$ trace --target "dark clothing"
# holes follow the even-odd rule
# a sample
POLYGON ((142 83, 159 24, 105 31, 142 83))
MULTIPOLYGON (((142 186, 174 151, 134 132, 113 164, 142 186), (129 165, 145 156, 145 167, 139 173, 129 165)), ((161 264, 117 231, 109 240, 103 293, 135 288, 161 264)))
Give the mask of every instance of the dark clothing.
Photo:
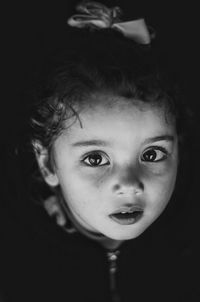
MULTIPOLYGON (((97 242, 90 239, 79 233, 69 235, 59 227, 45 212, 42 208, 27 201, 27 196, 23 193, 24 198, 20 200, 22 196, 18 195, 9 176, 7 180, 8 187, 4 187, 3 191, 6 196, 1 202, 0 221, 1 246, 0 253, 0 292, 5 302, 59 302, 63 301, 78 302, 112 302, 109 284, 109 265, 106 250, 97 242)), ((123 243, 119 249, 120 253, 117 260, 117 268, 116 278, 118 291, 121 298, 120 302, 138 301, 179 302, 196 302, 200 301, 198 273, 200 271, 197 241, 199 232, 197 228, 199 224, 195 219, 196 213, 194 209, 188 213, 184 213, 167 223, 165 213, 147 230, 137 238, 123 243)))
MULTIPOLYGON (((15 223, 6 230, 7 234, 3 238, 1 250, 1 285, 6 302, 15 301, 83 301, 111 301, 109 286, 109 267, 106 252, 99 244, 77 233, 71 235, 67 234, 44 214, 39 211, 39 215, 35 217, 35 223, 39 225, 33 230, 23 230, 15 223), (38 221, 43 217, 43 225, 38 221)), ((200 295, 197 291, 198 287, 198 274, 194 274, 198 268, 197 257, 194 246, 184 245, 179 242, 174 242, 168 238, 154 234, 153 230, 149 229, 142 235, 136 239, 125 242, 119 249, 120 253, 118 258, 117 285, 122 301, 174 301, 199 301, 200 295)))

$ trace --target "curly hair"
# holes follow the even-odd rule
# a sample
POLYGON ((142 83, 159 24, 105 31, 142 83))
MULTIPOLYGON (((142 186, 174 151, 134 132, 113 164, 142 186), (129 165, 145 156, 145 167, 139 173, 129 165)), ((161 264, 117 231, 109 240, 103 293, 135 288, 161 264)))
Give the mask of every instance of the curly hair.
POLYGON ((41 142, 44 147, 49 148, 52 144, 63 128, 63 121, 74 115, 79 118, 78 112, 75 109, 76 105, 85 104, 91 95, 97 93, 106 93, 126 98, 127 99, 133 99, 159 106, 165 105, 168 110, 175 118, 177 122, 177 130, 179 135, 183 133, 184 108, 180 96, 177 92, 177 88, 170 77, 167 78, 163 71, 159 69, 158 63, 155 58, 153 50, 148 46, 138 44, 125 38, 119 33, 109 29, 94 32, 90 32, 86 30, 73 30, 73 35, 69 35, 68 43, 59 49, 47 63, 43 77, 43 83, 40 88, 34 108, 32 116, 32 141, 37 140, 41 142))
MULTIPOLYGON (((37 88, 36 98, 31 113, 31 144, 34 149, 37 145, 33 142, 38 142, 48 151, 49 155, 47 165, 52 171, 53 156, 52 147, 55 141, 65 128, 66 122, 69 118, 74 117, 82 126, 78 108, 86 107, 92 95, 101 94, 122 97, 126 100, 133 101, 137 100, 143 103, 147 103, 157 107, 164 106, 166 113, 166 117, 169 115, 175 119, 177 133, 179 137, 179 143, 182 142, 182 138, 187 134, 190 117, 188 113, 188 109, 172 75, 166 71, 157 59, 156 52, 153 46, 139 44, 126 38, 120 33, 111 29, 104 29, 92 31, 85 29, 73 29, 66 33, 66 39, 55 52, 45 63, 42 71, 38 77, 39 86, 37 88)), ((41 174, 37 175, 38 183, 47 188, 41 174)))

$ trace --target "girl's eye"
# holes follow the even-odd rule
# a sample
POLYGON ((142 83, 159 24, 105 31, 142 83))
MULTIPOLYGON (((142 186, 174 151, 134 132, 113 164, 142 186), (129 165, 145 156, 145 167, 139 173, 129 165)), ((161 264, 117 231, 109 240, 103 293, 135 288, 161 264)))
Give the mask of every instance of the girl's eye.
POLYGON ((147 162, 158 162, 166 159, 168 155, 167 149, 166 151, 165 149, 160 147, 155 147, 157 148, 152 148, 145 151, 142 155, 141 160, 147 162))
POLYGON ((98 153, 92 153, 90 154, 83 159, 83 161, 86 165, 94 167, 108 165, 109 163, 109 161, 105 158, 106 157, 98 153))

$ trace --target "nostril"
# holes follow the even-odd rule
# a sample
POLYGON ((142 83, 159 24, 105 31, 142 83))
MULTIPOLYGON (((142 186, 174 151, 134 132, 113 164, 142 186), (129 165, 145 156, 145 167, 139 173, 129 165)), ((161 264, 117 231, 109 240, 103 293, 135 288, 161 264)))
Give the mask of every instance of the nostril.
POLYGON ((124 185, 120 186, 119 184, 114 185, 113 187, 113 191, 119 195, 137 195, 141 194, 144 188, 143 184, 141 182, 140 186, 139 184, 135 185, 124 185))
POLYGON ((138 167, 132 166, 126 166, 121 168, 120 168, 117 175, 115 179, 115 181, 112 185, 113 192, 115 192, 115 194, 141 194, 144 190, 144 186, 141 176, 142 178, 141 172, 138 167))
POLYGON ((142 185, 138 187, 135 187, 134 189, 134 193, 137 195, 141 194, 141 193, 143 190, 143 186, 142 185))
POLYGON ((118 184, 114 185, 113 190, 114 191, 119 191, 120 190, 120 186, 121 185, 118 184))

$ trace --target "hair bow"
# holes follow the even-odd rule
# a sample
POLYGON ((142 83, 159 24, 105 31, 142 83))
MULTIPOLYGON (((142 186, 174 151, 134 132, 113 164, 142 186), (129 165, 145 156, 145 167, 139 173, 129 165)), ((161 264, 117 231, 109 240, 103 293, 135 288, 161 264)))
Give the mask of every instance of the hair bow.
POLYGON ((73 27, 83 28, 87 27, 94 28, 98 28, 102 29, 109 28, 120 31, 124 36, 137 42, 141 44, 150 44, 151 40, 155 34, 150 34, 144 19, 143 18, 131 21, 121 22, 119 17, 121 13, 121 9, 118 7, 109 8, 101 3, 96 2, 92 2, 84 2, 78 5, 75 9, 80 13, 74 15, 68 19, 67 24, 73 27))

